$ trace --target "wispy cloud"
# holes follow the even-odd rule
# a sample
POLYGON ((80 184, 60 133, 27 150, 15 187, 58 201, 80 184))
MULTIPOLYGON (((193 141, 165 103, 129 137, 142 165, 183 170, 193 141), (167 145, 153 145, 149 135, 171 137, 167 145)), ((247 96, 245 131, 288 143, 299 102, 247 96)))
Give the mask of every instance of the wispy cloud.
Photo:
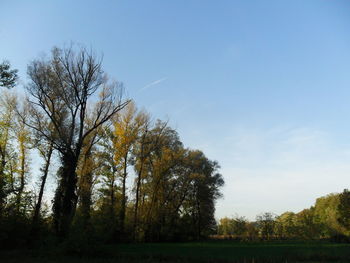
POLYGON ((157 85, 166 80, 168 79, 165 77, 160 79, 159 79, 152 82, 146 85, 138 91, 140 91, 140 92, 150 88, 151 87, 157 85))
POLYGON ((218 160, 222 168, 220 172, 224 175, 225 185, 223 189, 224 199, 218 202, 216 214, 217 218, 234 215, 236 213, 247 217, 252 220, 261 212, 269 211, 279 214, 288 210, 297 212, 312 205, 318 197, 334 192, 340 192, 349 185, 350 163, 350 143, 338 142, 336 137, 328 130, 310 126, 297 127, 285 125, 270 127, 248 127, 240 126, 227 127, 222 133, 208 136, 203 135, 203 128, 197 126, 202 135, 194 134, 190 141, 206 153, 212 159, 218 160))

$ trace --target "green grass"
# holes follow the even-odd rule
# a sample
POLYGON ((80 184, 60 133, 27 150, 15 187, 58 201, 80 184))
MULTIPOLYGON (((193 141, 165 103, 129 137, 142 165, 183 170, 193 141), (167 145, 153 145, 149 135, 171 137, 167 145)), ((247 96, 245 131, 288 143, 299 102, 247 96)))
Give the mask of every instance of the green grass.
POLYGON ((166 262, 241 262, 254 263, 297 262, 350 262, 350 244, 339 244, 323 242, 290 242, 286 241, 280 242, 243 243, 231 241, 206 241, 208 242, 186 243, 164 243, 122 244, 83 248, 85 249, 73 248, 58 248, 49 250, 15 251, 0 252, 0 262, 53 262, 75 263, 86 262, 96 263, 103 262, 166 262))
POLYGON ((284 260, 303 261, 317 261, 321 262, 338 261, 350 262, 350 245, 346 244, 339 244, 320 242, 276 242, 244 243, 229 241, 210 241, 212 242, 167 244, 137 244, 119 245, 118 250, 121 255, 131 255, 135 254, 148 256, 157 255, 165 257, 167 256, 176 257, 180 256, 186 258, 204 259, 207 260, 213 259, 227 261, 240 262, 245 260, 259 262, 280 262, 284 260))

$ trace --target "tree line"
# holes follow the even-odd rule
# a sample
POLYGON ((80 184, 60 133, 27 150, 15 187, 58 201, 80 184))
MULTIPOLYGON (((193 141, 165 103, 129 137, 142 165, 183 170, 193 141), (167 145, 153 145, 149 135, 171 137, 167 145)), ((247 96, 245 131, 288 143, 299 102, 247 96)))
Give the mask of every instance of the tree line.
POLYGON ((59 48, 55 47, 49 56, 31 61, 27 68, 28 82, 25 86, 27 97, 23 100, 11 90, 16 86, 17 71, 12 69, 7 61, 0 65, 0 86, 5 87, 1 89, 0 118, 0 247, 25 245, 29 243, 39 242, 50 236, 59 241, 78 237, 85 241, 91 239, 103 242, 138 241, 193 240, 214 233, 216 225, 214 217, 215 201, 221 196, 220 187, 224 184, 217 162, 208 159, 202 151, 186 148, 181 141, 178 134, 166 121, 154 120, 145 110, 138 110, 133 101, 124 98, 124 89, 122 83, 110 81, 102 68, 102 61, 94 53, 83 48, 59 48), (34 173, 41 173, 35 178, 34 173))
POLYGON ((217 234, 222 238, 233 238, 245 240, 297 239, 307 240, 330 239, 336 241, 343 241, 350 242, 350 192, 346 189, 341 193, 334 193, 317 199, 314 206, 296 213, 292 212, 286 212, 278 216, 272 213, 268 212, 258 215, 255 221, 249 222, 246 218, 238 216, 231 218, 226 217, 219 220, 217 234))

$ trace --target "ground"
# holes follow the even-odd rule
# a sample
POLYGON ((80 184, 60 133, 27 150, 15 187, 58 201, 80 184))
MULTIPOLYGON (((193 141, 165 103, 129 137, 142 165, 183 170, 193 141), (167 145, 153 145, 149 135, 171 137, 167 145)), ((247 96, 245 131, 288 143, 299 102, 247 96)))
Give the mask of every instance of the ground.
POLYGON ((77 263, 84 262, 89 262, 93 263, 102 262, 173 262, 240 262, 253 263, 301 262, 305 263, 318 262, 350 262, 350 244, 337 244, 333 243, 316 241, 310 242, 295 242, 290 241, 270 242, 246 243, 231 241, 209 241, 205 242, 173 243, 126 244, 122 244, 84 248, 64 249, 19 250, 5 251, 0 252, 0 262, 61 262, 68 263, 73 262, 77 263))

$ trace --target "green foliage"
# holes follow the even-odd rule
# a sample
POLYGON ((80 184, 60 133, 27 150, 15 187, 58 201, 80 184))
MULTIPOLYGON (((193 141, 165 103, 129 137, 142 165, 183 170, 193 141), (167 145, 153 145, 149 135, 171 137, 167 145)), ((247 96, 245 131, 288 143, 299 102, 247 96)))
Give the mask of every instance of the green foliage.
POLYGON ((276 226, 275 220, 276 216, 272 213, 268 212, 266 212, 256 217, 257 228, 260 235, 263 239, 268 240, 272 238, 275 234, 275 224, 276 226))
POLYGON ((346 234, 350 235, 350 194, 349 190, 345 189, 339 196, 338 213, 338 221, 341 226, 347 229, 347 230, 346 234))
POLYGON ((11 66, 9 62, 7 61, 2 61, 4 62, 0 63, 0 87, 13 88, 16 84, 17 78, 18 80, 18 76, 17 74, 18 70, 14 69, 11 69, 11 66))
POLYGON ((233 228, 238 223, 236 218, 226 218, 220 219, 218 227, 218 234, 223 236, 227 235, 231 237, 249 240, 248 236, 251 236, 250 240, 256 240, 257 235, 262 240, 277 239, 283 240, 287 239, 308 240, 327 239, 339 242, 350 242, 350 194, 348 190, 344 190, 341 194, 331 194, 317 199, 314 206, 309 209, 304 209, 298 213, 286 212, 276 217, 271 213, 264 213, 258 216, 255 222, 245 222, 245 226, 244 231, 239 233, 233 228))

